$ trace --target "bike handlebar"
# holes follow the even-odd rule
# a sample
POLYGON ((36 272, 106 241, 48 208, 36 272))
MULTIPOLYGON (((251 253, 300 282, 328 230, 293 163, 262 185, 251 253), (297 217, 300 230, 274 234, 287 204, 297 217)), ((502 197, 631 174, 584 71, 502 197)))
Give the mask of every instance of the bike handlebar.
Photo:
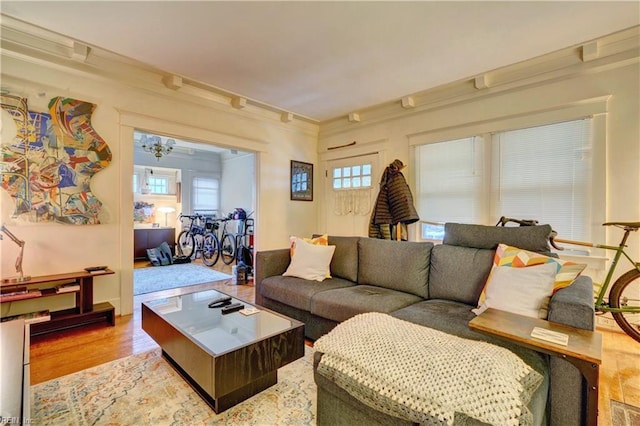
POLYGON ((495 226, 505 226, 506 224, 511 222, 519 224, 521 226, 534 226, 540 223, 536 220, 530 219, 518 219, 502 216, 498 221, 495 226))

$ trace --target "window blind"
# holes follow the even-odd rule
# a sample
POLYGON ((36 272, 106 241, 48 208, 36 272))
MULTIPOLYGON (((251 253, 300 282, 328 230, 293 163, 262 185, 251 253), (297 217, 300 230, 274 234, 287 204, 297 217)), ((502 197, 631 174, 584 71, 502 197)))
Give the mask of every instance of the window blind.
POLYGON ((543 223, 548 223, 565 238, 578 239, 589 239, 591 192, 590 178, 591 174, 591 124, 589 119, 559 123, 531 128, 497 133, 492 136, 492 181, 491 216, 498 218, 503 215, 508 217, 536 219, 543 223))
POLYGON ((591 207, 592 145, 592 119, 586 118, 578 120, 523 129, 498 132, 484 137, 478 136, 418 146, 416 150, 418 195, 417 206, 421 219, 433 222, 456 222, 486 224, 493 224, 502 216, 524 219, 536 219, 543 223, 549 223, 565 238, 590 240, 591 207))
POLYGON ((219 202, 219 183, 217 179, 206 177, 193 177, 193 198, 192 200, 193 210, 217 210, 219 202))

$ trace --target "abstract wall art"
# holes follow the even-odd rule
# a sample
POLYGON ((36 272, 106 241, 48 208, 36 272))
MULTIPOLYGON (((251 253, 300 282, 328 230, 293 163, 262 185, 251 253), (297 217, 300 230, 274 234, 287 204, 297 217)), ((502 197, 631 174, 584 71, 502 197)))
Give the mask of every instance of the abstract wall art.
POLYGON ((0 166, 1 186, 15 202, 12 218, 34 222, 54 222, 79 225, 100 223, 102 204, 91 191, 90 182, 92 176, 108 166, 113 156, 107 144, 91 126, 91 115, 97 105, 75 99, 58 97, 51 99, 48 106, 49 113, 29 111, 26 98, 3 94, 1 99, 2 109, 8 112, 15 123, 17 130, 15 137, 9 141, 3 140, 0 149, 1 162, 0 166))

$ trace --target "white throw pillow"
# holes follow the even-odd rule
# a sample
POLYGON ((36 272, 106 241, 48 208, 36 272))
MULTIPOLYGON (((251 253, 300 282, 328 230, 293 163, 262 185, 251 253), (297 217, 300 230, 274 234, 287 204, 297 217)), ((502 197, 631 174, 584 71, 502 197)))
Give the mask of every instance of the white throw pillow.
POLYGON ((547 263, 539 265, 517 268, 505 266, 493 266, 490 279, 485 288, 486 297, 483 304, 478 308, 472 311, 478 315, 485 311, 489 307, 522 315, 537 318, 546 318, 549 300, 553 291, 557 268, 555 263, 547 263))
POLYGON ((283 275, 297 277, 309 280, 323 281, 326 277, 336 246, 327 246, 310 244, 301 239, 297 239, 295 251, 292 258, 289 266, 283 275))

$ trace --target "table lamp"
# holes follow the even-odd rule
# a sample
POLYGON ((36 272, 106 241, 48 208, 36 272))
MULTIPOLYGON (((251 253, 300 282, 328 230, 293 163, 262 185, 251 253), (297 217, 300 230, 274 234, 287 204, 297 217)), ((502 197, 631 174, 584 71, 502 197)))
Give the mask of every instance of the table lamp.
POLYGON ((165 214, 165 227, 169 226, 168 225, 167 217, 169 213, 171 213, 175 212, 175 208, 171 207, 159 207, 158 210, 163 213, 165 214))
MULTIPOLYGON (((28 281, 32 278, 23 274, 22 264, 25 242, 16 237, 13 233, 11 233, 7 227, 3 224, 0 229, 1 232, 5 234, 15 243, 20 247, 20 251, 15 263, 16 272, 19 274, 18 277, 4 279, 3 282, 7 283, 18 283, 28 281)), ((2 235, 0 233, 0 239, 2 239, 2 235)))

